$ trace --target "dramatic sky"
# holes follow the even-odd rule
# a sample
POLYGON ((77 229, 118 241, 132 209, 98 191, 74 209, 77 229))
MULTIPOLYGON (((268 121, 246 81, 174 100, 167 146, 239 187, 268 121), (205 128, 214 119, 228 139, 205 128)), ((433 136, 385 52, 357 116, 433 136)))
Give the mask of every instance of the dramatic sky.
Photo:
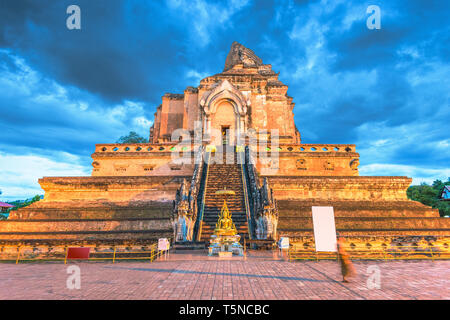
POLYGON ((0 188, 3 192, 0 199, 7 200, 24 198, 43 193, 36 180, 43 176, 90 175, 91 157, 95 143, 111 143, 133 130, 147 137, 155 109, 165 92, 182 93, 187 86, 197 86, 202 78, 222 71, 227 53, 234 40, 250 48, 280 75, 280 80, 289 86, 288 94, 294 98, 296 123, 304 143, 353 143, 360 154, 360 175, 406 175, 414 178, 414 184, 450 177, 450 40, 449 1, 380 0, 368 1, 287 1, 233 0, 229 1, 175 0, 168 1, 70 0, 0 0, 0 188), (68 30, 66 26, 66 9, 72 3, 81 7, 81 30, 68 30), (378 5, 381 10, 381 30, 369 30, 366 25, 368 5, 378 5))

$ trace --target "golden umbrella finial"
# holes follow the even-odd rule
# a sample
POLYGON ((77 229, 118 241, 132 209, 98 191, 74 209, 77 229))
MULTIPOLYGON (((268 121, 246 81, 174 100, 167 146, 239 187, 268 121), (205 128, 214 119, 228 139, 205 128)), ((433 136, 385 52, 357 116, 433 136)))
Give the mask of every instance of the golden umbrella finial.
POLYGON ((232 190, 227 190, 225 186, 224 189, 216 191, 215 194, 220 195, 233 195, 236 193, 232 190))

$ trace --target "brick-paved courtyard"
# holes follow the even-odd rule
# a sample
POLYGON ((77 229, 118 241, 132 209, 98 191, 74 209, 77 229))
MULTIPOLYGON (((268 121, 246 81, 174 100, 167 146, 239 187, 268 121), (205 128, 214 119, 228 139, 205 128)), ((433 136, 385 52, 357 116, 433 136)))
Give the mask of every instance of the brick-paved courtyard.
POLYGON ((279 258, 276 253, 249 252, 245 259, 223 260, 209 258, 199 254, 171 254, 169 259, 153 262, 122 262, 113 264, 108 262, 55 263, 25 263, 17 265, 10 263, 0 263, 0 300, 7 299, 450 299, 450 261, 354 261, 359 276, 350 284, 342 284, 337 261, 316 261, 289 262, 279 258), (67 266, 77 264, 81 271, 81 289, 67 289, 67 266), (379 267, 381 274, 381 289, 369 289, 367 285, 367 268, 372 265, 379 267))

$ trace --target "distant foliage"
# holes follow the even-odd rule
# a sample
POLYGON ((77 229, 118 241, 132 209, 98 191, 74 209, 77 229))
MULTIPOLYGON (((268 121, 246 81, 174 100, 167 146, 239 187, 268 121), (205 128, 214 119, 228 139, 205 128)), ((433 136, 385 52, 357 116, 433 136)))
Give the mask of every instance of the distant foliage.
POLYGON ((33 197, 33 198, 25 200, 15 200, 17 201, 7 202, 10 204, 15 206, 6 211, 6 213, 0 214, 0 220, 6 220, 8 217, 10 211, 12 211, 31 205, 31 204, 40 200, 42 196, 38 195, 37 195, 33 197))
POLYGON ((41 196, 39 195, 37 195, 33 197, 33 198, 25 200, 26 201, 19 200, 11 202, 8 202, 12 205, 14 205, 14 207, 9 210, 12 211, 31 205, 31 204, 40 200, 41 200, 41 196))
MULTIPOLYGON (((1 214, 0 212, 0 220, 6 220, 7 218, 8 217, 4 214, 1 214)), ((2 194, 2 190, 0 188, 0 196, 2 194)))
POLYGON ((148 143, 148 140, 133 131, 131 131, 128 135, 125 136, 121 136, 117 142, 115 143, 122 143, 120 144, 129 143, 148 143))
POLYGON ((450 216, 450 201, 445 201, 439 200, 445 185, 450 185, 450 176, 447 182, 443 182, 440 180, 435 180, 431 186, 425 183, 420 184, 422 185, 410 186, 407 190, 407 195, 409 199, 421 202, 423 204, 439 209, 440 216, 450 216))

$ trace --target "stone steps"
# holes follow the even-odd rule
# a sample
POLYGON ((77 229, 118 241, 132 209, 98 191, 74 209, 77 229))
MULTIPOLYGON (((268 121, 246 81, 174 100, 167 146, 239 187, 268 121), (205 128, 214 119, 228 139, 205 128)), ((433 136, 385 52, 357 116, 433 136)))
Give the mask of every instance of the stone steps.
POLYGON ((245 204, 243 188, 241 167, 237 162, 237 155, 236 153, 233 154, 234 164, 210 164, 205 199, 205 205, 203 215, 202 233, 200 239, 204 241, 209 241, 214 231, 222 207, 225 199, 226 199, 228 209, 232 215, 232 219, 241 237, 248 236, 248 228, 245 210, 245 204), (215 192, 224 189, 225 186, 227 190, 235 191, 235 195, 216 195, 215 192))

